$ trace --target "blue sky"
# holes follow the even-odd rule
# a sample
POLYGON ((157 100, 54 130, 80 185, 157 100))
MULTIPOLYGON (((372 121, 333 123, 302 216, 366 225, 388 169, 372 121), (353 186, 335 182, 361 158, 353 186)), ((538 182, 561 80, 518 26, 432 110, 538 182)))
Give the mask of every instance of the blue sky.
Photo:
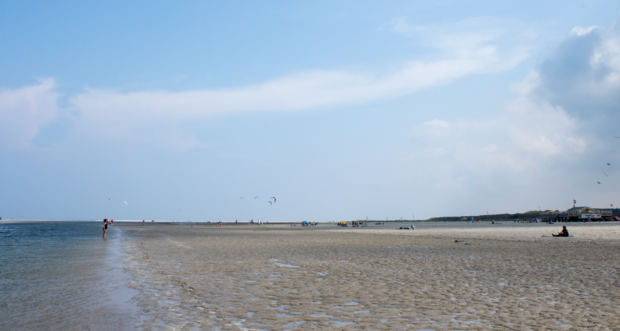
POLYGON ((365 1, 176 2, 42 2, 4 1, 0 6, 0 217, 22 219, 151 219, 307 221, 401 218, 516 212, 539 209, 565 209, 575 198, 579 204, 599 207, 620 204, 620 157, 619 121, 620 95, 620 5, 612 1, 501 2, 497 1, 377 2, 365 1), (279 199, 273 206, 266 202, 272 195, 279 199))

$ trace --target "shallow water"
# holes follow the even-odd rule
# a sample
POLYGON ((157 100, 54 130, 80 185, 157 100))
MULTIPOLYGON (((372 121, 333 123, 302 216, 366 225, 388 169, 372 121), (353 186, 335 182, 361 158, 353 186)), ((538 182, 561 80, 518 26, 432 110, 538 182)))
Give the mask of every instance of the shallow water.
POLYGON ((133 329, 138 322, 138 311, 131 301, 133 292, 125 287, 128 277, 122 270, 120 243, 121 232, 113 226, 109 228, 106 241, 102 239, 102 224, 82 222, 44 222, 40 223, 0 223, 0 330, 18 329, 23 330, 48 329, 79 330, 112 330, 133 329))

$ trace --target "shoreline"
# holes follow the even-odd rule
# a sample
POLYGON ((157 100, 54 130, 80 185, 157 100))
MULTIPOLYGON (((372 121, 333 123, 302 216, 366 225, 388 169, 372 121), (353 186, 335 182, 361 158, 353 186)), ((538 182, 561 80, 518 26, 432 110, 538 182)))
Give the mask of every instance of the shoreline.
POLYGON ((133 279, 131 275, 126 270, 127 253, 124 248, 124 239, 123 229, 113 227, 108 229, 110 235, 111 230, 118 231, 118 234, 109 239, 109 245, 106 245, 106 259, 104 259, 105 264, 106 279, 111 279, 106 285, 109 289, 107 295, 106 308, 116 317, 113 322, 115 328, 121 330, 134 330, 144 319, 143 313, 137 305, 134 298, 139 295, 139 291, 131 286, 133 279))

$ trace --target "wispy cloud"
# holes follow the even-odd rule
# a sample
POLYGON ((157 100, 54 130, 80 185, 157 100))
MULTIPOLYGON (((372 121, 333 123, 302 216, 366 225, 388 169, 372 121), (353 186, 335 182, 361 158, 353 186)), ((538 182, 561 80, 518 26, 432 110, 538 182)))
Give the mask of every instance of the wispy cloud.
POLYGON ((59 110, 57 106, 59 96, 54 90, 54 79, 40 79, 38 84, 15 89, 4 89, 0 90, 0 146, 15 148, 24 148, 30 146, 29 141, 37 136, 38 132, 41 127, 50 123, 58 116, 59 110))
POLYGON ((70 98, 71 103, 81 114, 81 121, 90 131, 93 126, 107 125, 116 129, 118 134, 131 132, 140 127, 147 127, 158 121, 165 121, 169 124, 230 114, 261 111, 278 112, 304 111, 353 105, 399 97, 425 89, 449 83, 468 74, 495 72, 507 69, 506 62, 513 66, 521 60, 501 58, 494 49, 489 48, 467 57, 428 62, 412 61, 403 65, 399 71, 382 74, 373 74, 338 71, 313 71, 300 73, 274 79, 261 84, 233 89, 199 90, 181 92, 151 91, 125 93, 99 89, 91 89, 70 98))
MULTIPOLYGON (((69 97, 72 111, 78 114, 74 126, 79 136, 98 136, 108 139, 131 139, 135 141, 164 139, 169 142, 176 139, 161 138, 165 131, 182 141, 179 146, 200 146, 188 133, 181 134, 180 125, 186 122, 237 113, 260 112, 285 112, 335 108, 395 98, 452 82, 466 75, 497 72, 511 69, 527 56, 525 52, 501 52, 493 42, 494 35, 473 34, 466 38, 459 34, 449 34, 444 31, 432 31, 435 40, 440 40, 435 47, 455 46, 459 50, 438 59, 426 61, 414 60, 401 64, 400 69, 380 73, 338 71, 305 71, 276 78, 254 85, 236 88, 210 89, 173 92, 163 90, 134 92, 127 93, 106 89, 93 88, 69 97), (158 128, 156 134, 152 132, 154 127, 158 128), (160 130, 163 125, 169 129, 160 130)), ((4 100, 0 106, 7 123, 17 121, 29 127, 20 139, 25 141, 36 136, 38 128, 52 120, 56 113, 55 101, 57 97, 53 90, 53 80, 45 80, 37 90, 36 107, 24 102, 10 106, 4 100), (28 121, 26 116, 7 115, 10 107, 12 113, 43 112, 34 120, 28 121)), ((29 88, 9 90, 3 94, 6 100, 24 94, 29 88)), ((403 31, 416 30, 403 22, 396 21, 392 26, 403 31)))
POLYGON ((473 18, 445 24, 425 25, 418 25, 412 22, 406 17, 397 17, 379 26, 378 31, 392 31, 407 37, 417 43, 424 44, 444 52, 446 56, 457 56, 461 57, 476 56, 480 53, 492 51, 498 54, 504 54, 505 65, 509 67, 513 66, 512 61, 519 61, 528 56, 534 42, 539 36, 533 24, 529 24, 504 18, 488 17, 473 18))

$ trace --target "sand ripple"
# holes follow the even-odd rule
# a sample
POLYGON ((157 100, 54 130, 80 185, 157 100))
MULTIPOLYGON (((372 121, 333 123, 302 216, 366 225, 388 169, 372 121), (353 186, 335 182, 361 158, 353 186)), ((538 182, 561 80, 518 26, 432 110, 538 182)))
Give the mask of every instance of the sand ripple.
POLYGON ((612 239, 593 241, 608 234, 594 232, 617 231, 620 227, 594 229, 592 234, 561 240, 539 238, 539 233, 549 232, 551 228, 538 226, 522 227, 524 233, 506 235, 501 228, 472 232, 447 227, 412 231, 405 235, 393 235, 406 232, 388 229, 365 231, 346 230, 292 229, 269 227, 127 226, 125 248, 131 257, 126 264, 133 277, 132 286, 140 290, 139 304, 148 316, 142 327, 146 329, 167 329, 278 330, 319 328, 400 330, 421 329, 446 330, 511 329, 613 329, 620 325, 620 318, 616 308, 620 302, 617 256, 620 252, 620 243, 612 239))

